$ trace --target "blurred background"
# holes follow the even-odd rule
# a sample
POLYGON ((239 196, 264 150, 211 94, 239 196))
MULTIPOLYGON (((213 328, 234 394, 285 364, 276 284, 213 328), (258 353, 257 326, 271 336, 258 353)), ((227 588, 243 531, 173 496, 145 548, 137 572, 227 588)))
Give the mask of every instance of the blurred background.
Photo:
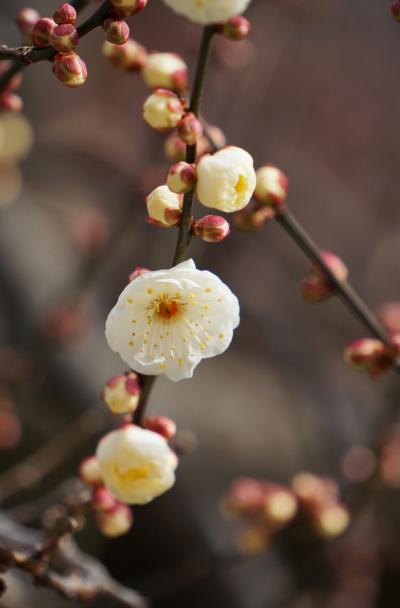
MULTIPOLYGON (((96 30, 82 40, 79 52, 88 65, 89 77, 85 86, 76 90, 65 89, 53 76, 47 62, 25 70, 22 95, 34 136, 33 150, 22 165, 23 184, 7 170, 0 178, 0 339, 0 494, 4 507, 24 523, 30 523, 35 505, 51 499, 62 483, 74 475, 81 457, 92 453, 99 435, 114 422, 98 396, 109 377, 123 369, 120 359, 109 350, 104 337, 104 320, 136 265, 154 269, 170 267, 177 230, 158 230, 145 223, 144 196, 163 182, 168 163, 163 152, 164 136, 153 133, 141 119, 141 106, 148 93, 139 74, 125 74, 112 67, 101 55, 102 31, 96 30), (5 189, 20 193, 10 198, 5 189), (84 307, 76 305, 84 293, 84 307)), ((175 489, 148 506, 136 509, 132 533, 115 541, 105 540, 91 523, 78 537, 79 544, 104 562, 117 579, 153 598, 157 607, 269 608, 314 606, 307 592, 298 592, 293 570, 275 547, 260 556, 241 560, 229 560, 236 528, 220 514, 219 500, 234 477, 245 474, 284 483, 303 468, 343 481, 342 459, 353 445, 375 443, 386 412, 400 398, 399 383, 394 374, 375 381, 346 367, 341 358, 345 345, 366 334, 338 299, 313 307, 297 296, 297 286, 310 264, 277 224, 272 222, 258 233, 236 232, 220 245, 193 242, 191 252, 198 266, 216 272, 240 298, 242 321, 230 349, 222 356, 202 363, 192 380, 176 384, 159 378, 148 411, 173 417, 180 428, 196 435, 197 448, 182 459, 175 489)), ((274 163, 290 177, 289 207, 321 245, 346 260, 353 284, 375 311, 385 302, 400 300, 400 249, 397 181, 400 146, 396 119, 400 89, 400 29, 390 14, 389 1, 337 0, 253 0, 247 14, 253 25, 252 37, 240 44, 217 39, 206 82, 203 112, 208 121, 223 128, 229 142, 251 151, 257 164, 274 163)), ((161 0, 153 0, 132 22, 134 38, 149 49, 178 52, 193 69, 201 30, 168 10, 161 0)), ((46 591, 33 591, 28 580, 17 577, 0 603, 4 608, 73 605, 46 591)), ((400 557, 392 552, 389 567, 359 608, 398 606, 400 590, 395 583, 400 557)), ((6 45, 20 44, 14 13, 26 3, 18 0, 0 6, 0 41, 6 45)), ((43 15, 53 14, 54 2, 42 0, 34 6, 43 15)), ((389 533, 398 539, 400 528, 394 524, 389 533)), ((398 489, 389 498, 400 507, 398 489)), ((358 608, 354 603, 334 604, 342 608, 358 608)))

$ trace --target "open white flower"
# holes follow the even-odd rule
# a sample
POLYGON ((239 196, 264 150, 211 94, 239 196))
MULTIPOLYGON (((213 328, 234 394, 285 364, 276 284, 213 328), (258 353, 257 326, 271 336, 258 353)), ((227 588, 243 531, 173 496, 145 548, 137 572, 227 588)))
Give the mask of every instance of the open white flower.
POLYGON ((129 504, 146 504, 172 487, 175 481, 175 471, 177 464, 177 458, 175 454, 169 447, 166 440, 159 434, 134 425, 130 425, 111 432, 104 436, 98 444, 96 455, 99 465, 103 482, 112 495, 122 502, 129 504))
POLYGON ((133 281, 125 288, 106 322, 106 336, 111 349, 119 353, 122 359, 136 372, 149 375, 163 374, 174 381, 192 377, 194 369, 202 359, 219 355, 227 349, 232 339, 233 331, 239 324, 239 307, 238 300, 230 290, 217 276, 210 272, 197 270, 192 259, 170 269, 146 273, 133 281))
POLYGON ((229 146, 211 155, 204 155, 197 164, 197 197, 204 206, 217 209, 229 213, 239 211, 248 204, 254 192, 256 185, 256 177, 252 156, 243 149, 233 146, 229 146))
POLYGON ((243 13, 249 4, 251 0, 165 0, 165 2, 171 9, 195 22, 206 24, 224 22, 232 17, 243 13))

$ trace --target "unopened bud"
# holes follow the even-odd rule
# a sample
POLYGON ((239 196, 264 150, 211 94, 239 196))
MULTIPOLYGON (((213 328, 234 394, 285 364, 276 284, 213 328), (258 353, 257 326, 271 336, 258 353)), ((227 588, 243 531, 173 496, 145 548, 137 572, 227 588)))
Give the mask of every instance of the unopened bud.
POLYGON ((179 194, 183 194, 192 191, 196 182, 196 170, 192 165, 185 162, 179 162, 170 167, 166 180, 167 185, 172 192, 179 194))
POLYGON ((64 3, 58 7, 54 14, 54 20, 58 25, 64 24, 68 24, 75 25, 77 21, 77 14, 76 10, 72 5, 68 3, 64 3))
POLYGON ((151 271, 150 270, 146 268, 142 267, 136 267, 134 271, 134 272, 129 275, 129 280, 130 282, 147 273, 151 271))
POLYGON ((259 203, 272 206, 278 209, 283 205, 286 199, 288 191, 288 180, 285 174, 277 168, 271 165, 264 165, 256 171, 256 175, 257 181, 254 196, 259 203))
POLYGON ((344 533, 350 523, 350 515, 348 510, 342 503, 337 503, 335 504, 327 505, 318 512, 314 514, 315 524, 319 533, 325 538, 334 538, 344 533))
MULTIPOLYGON (((301 297, 308 302, 313 303, 318 303, 323 301, 332 296, 335 292, 335 287, 328 276, 322 268, 317 264, 313 262, 309 275, 302 280, 299 289, 301 297)), ((348 269, 340 258, 331 252, 325 251, 321 251, 321 257, 327 266, 334 275, 338 281, 343 281, 347 279, 348 275, 348 269)))
POLYGON ((400 487, 400 431, 399 426, 391 429, 390 433, 384 440, 380 453, 380 469, 381 475, 385 483, 391 487, 398 488, 400 487))
POLYGON ((314 507, 324 504, 337 502, 338 494, 338 487, 335 481, 329 478, 319 477, 311 473, 305 472, 297 473, 292 480, 292 488, 296 496, 306 505, 314 507))
POLYGON ((96 522, 101 532, 106 536, 112 538, 120 536, 127 533, 131 528, 133 521, 133 517, 131 509, 126 505, 118 502, 112 509, 106 512, 98 513, 96 516, 96 522))
POLYGON ((145 8, 148 0, 110 0, 113 7, 117 10, 118 14, 125 16, 132 16, 136 14, 145 8))
POLYGON ((263 511, 265 495, 263 483, 255 479, 247 477, 240 477, 233 481, 223 501, 223 509, 228 513, 234 515, 255 515, 263 511))
POLYGON ((180 138, 188 145, 195 145, 200 139, 203 135, 203 128, 201 123, 199 119, 192 112, 188 112, 180 121, 178 127, 178 133, 180 138))
POLYGON ((400 333, 396 333, 391 336, 387 345, 387 355, 395 361, 398 361, 400 357, 400 333))
POLYGON ((200 219, 195 221, 192 228, 194 235, 209 243, 216 243, 221 241, 227 237, 230 233, 230 224, 224 217, 213 215, 207 215, 200 219))
POLYGON ((395 302, 387 302, 382 305, 379 310, 378 315, 381 322, 385 327, 389 333, 400 333, 400 302, 393 301, 395 302))
POLYGON ((134 412, 139 404, 140 396, 140 387, 138 377, 135 372, 128 372, 130 373, 116 375, 107 382, 102 394, 103 399, 110 409, 113 414, 130 414, 134 412))
POLYGON ((77 31, 74 25, 70 24, 61 24, 56 27, 52 33, 50 39, 50 43, 58 52, 63 53, 67 53, 74 50, 77 46, 79 42, 79 36, 77 31))
POLYGON ((148 57, 145 65, 143 69, 143 78, 147 86, 153 89, 162 88, 168 89, 179 92, 183 91, 187 88, 188 72, 186 64, 179 55, 172 53, 151 53, 148 57))
POLYGON ((391 11, 392 15, 396 21, 400 22, 400 1, 398 0, 394 0, 391 6, 391 11))
POLYGON ((9 111, 14 112, 20 112, 23 108, 23 102, 22 98, 18 95, 8 92, 0 94, 0 109, 9 111))
POLYGON ((350 344, 344 351, 344 361, 357 370, 366 372, 375 377, 380 375, 387 371, 393 365, 393 359, 388 355, 386 347, 382 341, 376 339, 365 338, 356 341, 350 344))
POLYGON ((163 437, 168 440, 172 439, 175 435, 177 430, 175 422, 170 418, 163 416, 152 416, 147 418, 144 422, 144 428, 157 433, 163 437))
POLYGON ((166 139, 164 145, 164 152, 167 159, 169 161, 172 163, 177 163, 185 160, 186 154, 186 146, 179 136, 177 132, 172 132, 166 139))
POLYGON ((217 28, 219 33, 229 40, 234 41, 239 41, 245 39, 249 34, 251 32, 252 26, 249 20, 242 16, 236 16, 229 19, 226 23, 220 24, 217 28))
POLYGON ((164 227, 170 227, 178 224, 181 218, 183 200, 181 195, 174 193, 166 186, 160 186, 151 192, 146 199, 147 209, 150 220, 157 225, 164 227))
POLYGON ((121 45, 126 43, 129 39, 130 31, 128 24, 122 20, 107 19, 103 23, 103 28, 105 35, 106 41, 113 44, 117 45, 121 45))
POLYGON ((84 459, 81 463, 79 469, 79 473, 82 480, 89 485, 93 486, 97 486, 102 483, 102 479, 99 465, 96 456, 92 456, 84 459))
POLYGON ((239 230, 246 231, 251 231, 260 230, 266 222, 275 218, 275 211, 270 207, 262 205, 264 206, 250 208, 246 208, 234 214, 234 221, 235 225, 239 230))
POLYGON ((128 39, 125 43, 116 45, 106 41, 103 46, 102 49, 103 56, 105 57, 116 67, 126 71, 137 71, 142 69, 146 61, 147 56, 147 52, 145 48, 131 39, 128 39))
POLYGON ((25 7, 18 11, 17 16, 17 24, 19 29, 23 35, 27 42, 31 42, 34 27, 40 18, 40 14, 34 9, 29 7, 25 7))
POLYGON ((283 486, 279 486, 274 484, 267 484, 264 507, 264 514, 269 524, 277 526, 280 526, 287 523, 293 519, 297 512, 297 501, 293 492, 283 486))
POLYGON ((70 52, 65 54, 58 53, 53 61, 52 70, 57 79, 66 86, 73 88, 78 87, 84 84, 87 78, 87 70, 85 62, 74 52, 70 52))
POLYGON ((109 510, 114 508, 117 503, 117 501, 111 493, 104 485, 98 487, 93 490, 92 499, 92 505, 95 510, 99 512, 109 511, 109 510))
POLYGON ((157 130, 162 131, 176 127, 184 114, 183 103, 176 94, 165 89, 157 89, 153 94, 148 97, 143 106, 143 115, 144 119, 148 125, 157 130))
POLYGON ((53 19, 45 17, 46 18, 40 18, 36 23, 33 29, 32 36, 32 40, 34 45, 41 48, 45 47, 49 45, 51 36, 53 32, 56 27, 56 24, 53 19))

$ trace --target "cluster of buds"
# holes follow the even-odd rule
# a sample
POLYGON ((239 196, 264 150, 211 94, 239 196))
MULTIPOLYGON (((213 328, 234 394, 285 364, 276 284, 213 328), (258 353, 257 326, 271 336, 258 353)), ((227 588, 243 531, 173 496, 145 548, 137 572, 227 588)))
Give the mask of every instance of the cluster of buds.
MULTIPOLYGON (((299 288, 299 293, 304 300, 311 303, 319 303, 328 299, 335 294, 336 290, 335 286, 330 278, 326 273, 321 266, 314 262, 312 265, 308 274, 301 282, 299 288)), ((348 275, 348 269, 340 258, 334 254, 328 251, 321 251, 320 255, 324 263, 338 281, 343 281, 347 279, 348 275)))
MULTIPOLYGON (((16 112, 20 112, 23 107, 23 103, 22 99, 16 92, 21 85, 22 81, 22 75, 18 72, 7 84, 6 88, 0 94, 0 111, 16 112)), ((10 63, 5 61, 0 63, 0 75, 6 72, 10 68, 10 63)))
POLYGON ((393 334, 386 344, 380 340, 369 338, 364 338, 353 342, 347 346, 344 352, 344 358, 345 362, 358 371, 367 372, 370 376, 375 378, 380 376, 391 369, 399 361, 400 355, 400 334, 393 334))
POLYGON ((140 395, 141 390, 138 375, 134 372, 127 372, 127 373, 114 376, 106 383, 102 393, 102 398, 105 402, 113 414, 133 414, 139 405, 140 395))

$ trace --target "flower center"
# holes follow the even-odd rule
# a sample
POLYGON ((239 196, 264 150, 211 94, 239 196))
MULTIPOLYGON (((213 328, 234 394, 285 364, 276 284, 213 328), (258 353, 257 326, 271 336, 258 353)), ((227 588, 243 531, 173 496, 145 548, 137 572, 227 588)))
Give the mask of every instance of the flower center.
POLYGON ((181 298, 180 294, 169 295, 165 294, 161 294, 152 304, 153 309, 155 314, 160 318, 165 321, 169 321, 174 320, 181 315, 185 307, 185 305, 181 298))
POLYGON ((115 473, 119 480, 121 484, 128 485, 136 481, 148 479, 150 472, 150 466, 139 467, 130 469, 126 471, 121 471, 119 467, 115 467, 115 473))
POLYGON ((247 189, 247 180, 244 176, 240 175, 238 180, 235 186, 235 189, 237 193, 242 193, 246 191, 247 189))

